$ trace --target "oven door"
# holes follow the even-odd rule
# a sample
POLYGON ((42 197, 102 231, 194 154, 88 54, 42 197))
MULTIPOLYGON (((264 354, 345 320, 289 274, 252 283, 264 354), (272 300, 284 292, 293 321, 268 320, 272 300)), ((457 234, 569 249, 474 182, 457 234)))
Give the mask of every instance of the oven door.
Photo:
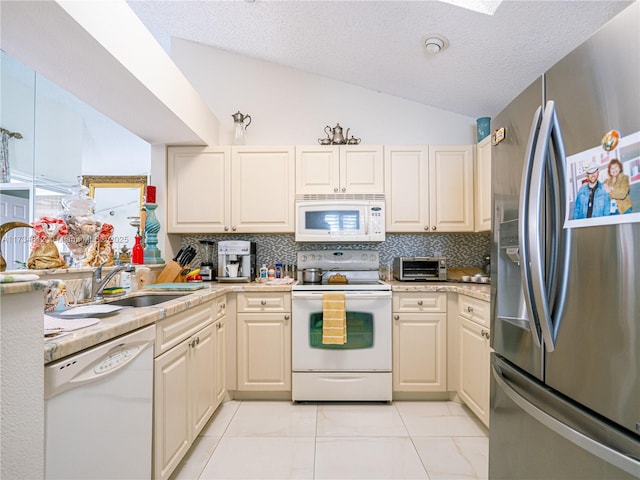
POLYGON ((322 371, 326 372, 357 371, 381 371, 390 372, 392 368, 392 348, 391 291, 355 292, 346 292, 347 341, 344 345, 322 344, 322 300, 323 292, 294 292, 292 296, 292 363, 293 371, 322 371))

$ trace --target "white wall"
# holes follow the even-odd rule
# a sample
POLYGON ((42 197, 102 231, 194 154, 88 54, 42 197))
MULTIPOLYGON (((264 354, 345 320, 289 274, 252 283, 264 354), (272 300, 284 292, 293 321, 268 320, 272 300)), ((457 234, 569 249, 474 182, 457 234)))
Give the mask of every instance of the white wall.
POLYGON ((203 98, 220 121, 220 143, 232 144, 233 122, 231 115, 238 111, 252 116, 252 122, 246 133, 246 144, 316 144, 326 125, 333 127, 338 123, 366 144, 475 144, 475 119, 430 107, 406 100, 312 74, 235 54, 181 39, 172 39, 172 58, 203 98))

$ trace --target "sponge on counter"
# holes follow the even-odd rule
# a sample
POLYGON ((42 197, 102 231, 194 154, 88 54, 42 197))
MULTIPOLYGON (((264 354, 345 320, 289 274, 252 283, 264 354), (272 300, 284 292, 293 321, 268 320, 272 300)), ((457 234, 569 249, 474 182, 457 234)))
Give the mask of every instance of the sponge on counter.
POLYGON ((108 287, 103 290, 103 295, 116 295, 123 294, 125 293, 125 289, 121 287, 108 287))

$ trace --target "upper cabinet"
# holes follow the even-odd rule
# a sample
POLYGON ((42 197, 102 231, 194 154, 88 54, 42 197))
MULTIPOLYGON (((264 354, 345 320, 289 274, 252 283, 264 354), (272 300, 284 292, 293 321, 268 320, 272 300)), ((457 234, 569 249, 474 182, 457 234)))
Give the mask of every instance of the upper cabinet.
POLYGON ((491 142, 492 136, 490 135, 477 144, 476 149, 476 177, 475 204, 476 208, 475 217, 475 231, 487 231, 491 230, 491 215, 492 211, 491 196, 491 142))
POLYGON ((383 149, 381 145, 357 145, 329 146, 312 145, 296 147, 296 194, 328 194, 343 193, 350 194, 373 193, 384 193, 384 184, 383 149))
POLYGON ((292 146, 236 146, 230 147, 168 147, 168 186, 168 233, 292 233, 294 229, 294 201, 295 195, 294 150, 292 146))
POLYGON ((473 145, 449 146, 431 145, 410 147, 404 146, 385 146, 385 190, 387 206, 386 217, 386 232, 473 232, 474 226, 473 145))

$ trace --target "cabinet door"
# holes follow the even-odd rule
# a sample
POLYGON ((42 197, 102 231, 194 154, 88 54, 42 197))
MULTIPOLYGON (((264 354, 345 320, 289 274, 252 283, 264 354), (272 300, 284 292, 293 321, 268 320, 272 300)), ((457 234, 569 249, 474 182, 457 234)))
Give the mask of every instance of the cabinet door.
POLYGON ((428 147, 419 147, 385 146, 384 155, 385 182, 386 218, 386 232, 417 232, 429 229, 428 181, 428 147))
POLYGON ((223 402, 226 391, 226 380, 227 332, 227 324, 226 317, 221 317, 215 324, 215 341, 216 345, 215 352, 214 374, 215 378, 215 395, 216 399, 215 408, 223 402))
POLYGON ((229 147, 169 147, 167 163, 167 231, 171 233, 214 233, 223 232, 225 227, 230 224, 230 185, 231 151, 229 147))
POLYGON ((393 390, 399 392, 443 392, 447 391, 446 340, 446 313, 431 313, 427 314, 399 313, 394 312, 393 317, 393 390))
POLYGON ((294 233, 294 224, 295 178, 294 173, 295 163, 293 146, 270 146, 268 147, 232 147, 232 172, 231 231, 239 233, 245 232, 262 233, 294 233))
POLYGON ((317 194, 338 193, 340 185, 339 152, 339 146, 332 146, 308 145, 308 146, 296 146, 296 163, 295 167, 296 187, 295 194, 317 194))
POLYGON ((488 428, 489 425, 490 348, 489 343, 489 329, 459 315, 460 383, 459 395, 467 405, 488 428))
POLYGON ((190 387, 192 408, 192 439, 198 435, 213 413, 216 406, 215 364, 216 360, 216 346, 215 329, 212 323, 196 333, 189 341, 191 352, 191 366, 190 364, 191 383, 190 387))
POLYGON ((475 225, 475 231, 487 231, 491 229, 491 214, 492 210, 491 199, 491 134, 477 145, 476 154, 476 172, 475 225))
POLYGON ((255 314, 248 313, 237 315, 238 338, 238 390, 255 391, 286 391, 291 389, 291 336, 290 313, 268 314, 255 314))
POLYGON ((429 145, 429 185, 430 225, 431 231, 444 232, 470 232, 474 230, 473 149, 472 145, 450 146, 429 145))
POLYGON ((365 193, 383 193, 385 185, 384 182, 384 164, 382 146, 378 145, 351 145, 340 147, 340 193, 356 194, 365 193))
POLYGON ((191 444, 191 440, 189 404, 190 399, 189 384, 189 361, 190 351, 189 340, 185 340, 180 344, 154 360, 154 479, 166 479, 179 463, 191 444))

